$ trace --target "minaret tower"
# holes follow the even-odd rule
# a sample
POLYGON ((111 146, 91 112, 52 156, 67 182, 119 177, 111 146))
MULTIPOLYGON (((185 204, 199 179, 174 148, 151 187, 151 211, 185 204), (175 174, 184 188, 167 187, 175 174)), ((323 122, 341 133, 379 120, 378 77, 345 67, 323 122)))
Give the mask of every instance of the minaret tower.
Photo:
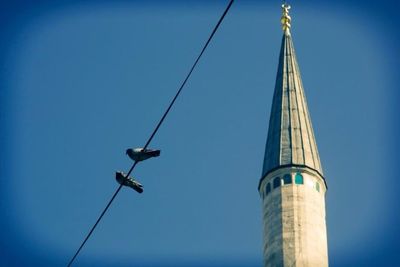
POLYGON ((283 14, 281 20, 283 31, 283 35, 269 125, 262 175, 258 189, 262 200, 264 233, 264 266, 276 267, 281 266, 290 267, 295 266, 324 267, 328 266, 327 239, 325 213, 325 195, 327 188, 322 169, 301 78, 290 31, 291 21, 289 14, 290 5, 282 4, 283 14))

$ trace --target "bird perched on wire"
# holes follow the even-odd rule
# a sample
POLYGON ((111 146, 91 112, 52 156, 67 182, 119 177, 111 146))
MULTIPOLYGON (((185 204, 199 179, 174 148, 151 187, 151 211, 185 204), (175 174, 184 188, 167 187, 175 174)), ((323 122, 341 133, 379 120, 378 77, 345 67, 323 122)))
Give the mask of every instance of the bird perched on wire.
POLYGON ((160 150, 146 149, 140 148, 136 148, 134 149, 130 148, 126 150, 126 154, 134 161, 141 161, 146 160, 153 157, 158 157, 160 154, 160 150))
POLYGON ((141 184, 136 180, 132 177, 125 177, 125 174, 122 172, 118 171, 117 173, 116 171, 116 179, 118 183, 122 185, 127 186, 133 189, 139 193, 142 193, 143 191, 143 185, 141 184))

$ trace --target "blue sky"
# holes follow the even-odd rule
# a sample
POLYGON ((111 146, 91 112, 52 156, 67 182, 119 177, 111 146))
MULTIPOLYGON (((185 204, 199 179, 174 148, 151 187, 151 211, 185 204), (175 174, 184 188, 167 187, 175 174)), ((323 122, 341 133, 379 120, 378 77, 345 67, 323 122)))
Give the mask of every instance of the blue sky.
MULTIPOLYGON (((124 154, 125 148, 143 145, 174 94, 226 5, 226 1, 76 1, 40 2, 19 1, 2 6, 0 70, 1 132, 2 139, 0 205, 3 234, 0 238, 2 266, 62 266, 67 263, 117 187, 114 177, 114 170, 127 170, 131 163, 124 154)), ((78 266, 262 266, 262 241, 261 206, 257 191, 261 170, 281 38, 279 1, 273 4, 260 1, 236 1, 173 110, 151 145, 162 150, 161 157, 139 165, 134 174, 145 186, 145 193, 141 195, 124 188, 77 259, 78 266)), ((396 266, 399 215, 396 177, 398 120, 396 113, 398 100, 396 69, 399 62, 397 21, 389 0, 381 3, 325 2, 292 2, 292 33, 322 162, 328 185, 327 204, 328 245, 331 266, 396 266)))

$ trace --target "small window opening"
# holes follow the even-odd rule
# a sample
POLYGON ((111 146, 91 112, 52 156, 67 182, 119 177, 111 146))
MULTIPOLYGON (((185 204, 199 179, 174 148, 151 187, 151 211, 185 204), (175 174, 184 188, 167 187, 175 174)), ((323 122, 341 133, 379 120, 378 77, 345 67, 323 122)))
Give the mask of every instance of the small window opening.
POLYGON ((284 184, 292 184, 292 178, 290 174, 286 174, 285 176, 284 174, 283 180, 284 184))
POLYGON ((268 195, 271 191, 271 185, 269 182, 266 187, 266 195, 268 195))
POLYGON ((276 188, 280 186, 281 185, 281 181, 280 177, 276 177, 273 182, 273 188, 276 188))
POLYGON ((304 184, 303 176, 299 173, 298 172, 295 176, 295 183, 298 184, 304 184))
POLYGON ((320 185, 317 181, 316 183, 316 189, 319 193, 320 191, 320 185))

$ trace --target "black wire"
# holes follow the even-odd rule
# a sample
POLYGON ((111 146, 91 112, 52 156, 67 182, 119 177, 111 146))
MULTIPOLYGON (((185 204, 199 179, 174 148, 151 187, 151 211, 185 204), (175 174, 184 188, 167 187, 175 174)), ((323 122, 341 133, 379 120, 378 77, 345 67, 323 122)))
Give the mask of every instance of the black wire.
MULTIPOLYGON (((96 222, 91 229, 80 246, 79 248, 76 252, 73 257, 68 264, 68 267, 71 266, 71 265, 85 244, 92 234, 94 230, 97 226, 100 221, 110 206, 115 198, 118 194, 122 188, 123 186, 121 183, 106 206, 99 217, 96 222)), ((131 172, 135 166, 136 166, 137 162, 135 161, 131 169, 131 172)), ((128 174, 125 178, 129 176, 128 174)))
POLYGON ((71 265, 83 247, 89 238, 100 221, 104 215, 115 198, 121 189, 123 185, 121 183, 109 202, 108 203, 106 207, 103 211, 90 231, 73 257, 70 261, 68 265, 68 267, 71 266, 71 265))
MULTIPOLYGON (((200 59, 216 32, 233 3, 235 0, 230 0, 230 1, 224 12, 217 23, 207 41, 194 63, 186 77, 180 87, 167 109, 158 123, 145 145, 143 149, 147 148, 156 134, 175 102, 187 82, 200 59)), ((70 261, 67 266, 71 266, 73 262, 76 258, 90 237, 100 221, 105 214, 120 191, 124 185, 121 184, 117 189, 97 220, 74 255, 70 261)), ((132 172, 139 161, 135 161, 130 169, 126 175, 125 178, 129 177, 132 172)))
POLYGON ((185 85, 204 52, 208 46, 211 40, 219 27, 234 1, 235 0, 231 0, 220 19, 219 20, 208 39, 201 52, 194 63, 190 70, 179 89, 169 106, 161 119, 151 135, 146 144, 144 147, 144 150, 148 146, 157 132, 159 128, 175 102, 185 85))

